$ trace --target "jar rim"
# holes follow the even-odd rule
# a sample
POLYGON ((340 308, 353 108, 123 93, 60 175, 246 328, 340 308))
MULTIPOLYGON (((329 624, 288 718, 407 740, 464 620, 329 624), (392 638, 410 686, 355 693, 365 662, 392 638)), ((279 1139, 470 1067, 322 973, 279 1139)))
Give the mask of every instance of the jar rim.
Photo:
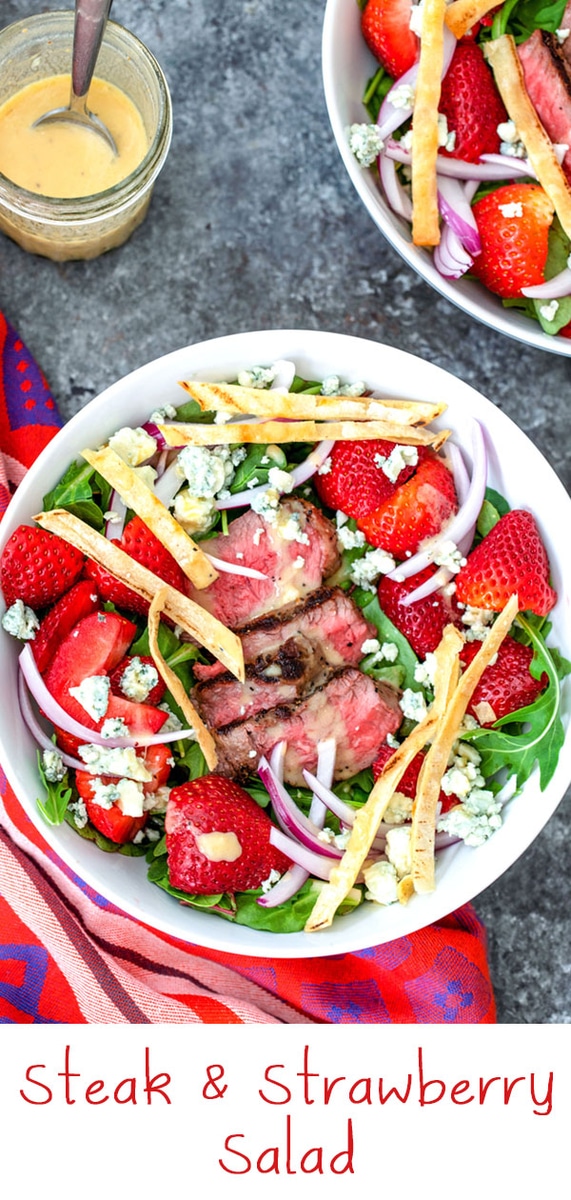
MULTIPOLYGON (((134 44, 137 51, 147 62, 156 77, 160 100, 160 108, 156 131, 144 157, 129 174, 107 189, 79 197, 52 197, 31 191, 16 183, 0 170, 0 205, 19 215, 30 216, 30 204, 34 207, 33 220, 43 224, 57 224, 70 221, 85 224, 100 220, 108 212, 119 213, 144 194, 153 184, 165 160, 172 138, 172 102, 166 77, 158 61, 146 45, 132 32, 117 22, 109 20, 107 25, 134 44)), ((0 31, 0 44, 3 37, 21 28, 26 31, 30 26, 53 22, 57 25, 73 25, 74 13, 70 10, 43 12, 10 24, 0 31)))

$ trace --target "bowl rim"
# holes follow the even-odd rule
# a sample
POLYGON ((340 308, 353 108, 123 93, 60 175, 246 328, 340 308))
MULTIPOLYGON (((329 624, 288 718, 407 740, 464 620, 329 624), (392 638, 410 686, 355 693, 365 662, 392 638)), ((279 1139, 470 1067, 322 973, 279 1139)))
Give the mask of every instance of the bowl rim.
MULTIPOLYGON (((186 933, 180 926, 180 905, 161 892, 172 908, 159 920, 134 901, 122 878, 118 886, 102 885, 97 868, 106 857, 96 850, 95 868, 83 857, 91 843, 83 841, 67 826, 55 828, 45 826, 35 808, 34 798, 22 794, 24 790, 4 735, 4 722, 0 717, 0 748, 7 778, 28 815, 45 840, 82 879, 120 909, 156 929, 187 942, 235 954, 245 953, 252 957, 312 958, 360 950, 405 936, 436 921, 472 899, 502 875, 530 845, 559 804, 571 779, 571 738, 560 754, 556 776, 543 796, 545 805, 538 818, 534 809, 532 834, 522 818, 510 832, 508 854, 498 870, 483 847, 478 849, 478 882, 464 893, 456 887, 452 898, 442 886, 429 896, 420 898, 400 915, 402 930, 383 936, 383 914, 377 914, 381 928, 372 932, 373 916, 363 919, 361 907, 318 935, 271 933, 251 930, 192 911, 191 917, 203 917, 186 933), (61 842, 61 829, 68 830, 71 848, 61 842)), ((234 362, 272 361, 289 356, 297 361, 306 358, 334 367, 337 353, 341 374, 351 375, 351 369, 341 367, 344 358, 354 362, 370 355, 375 363, 375 375, 382 379, 382 363, 392 360, 404 377, 413 364, 422 371, 431 392, 454 387, 454 401, 460 413, 463 400, 477 405, 485 427, 489 422, 515 445, 527 446, 536 462, 540 462, 567 514, 566 527, 571 519, 571 498, 543 455, 509 417, 473 388, 445 370, 400 349, 368 339, 322 331, 302 330, 264 330, 235 334, 195 343, 155 359, 117 380, 80 410, 44 449, 11 502, 0 527, 0 551, 16 524, 26 519, 27 495, 42 477, 46 464, 54 465, 60 445, 75 444, 77 453, 85 438, 78 436, 88 421, 111 409, 115 401, 129 393, 138 397, 138 384, 160 377, 179 379, 181 358, 206 356, 213 366, 208 375, 217 377, 234 362)), ((444 852, 450 862, 463 845, 444 852)), ((527 808, 531 807, 532 786, 527 793, 527 808)), ((117 428, 116 418, 108 422, 109 428, 117 428)), ((124 864, 136 863, 138 859, 121 859, 124 864)), ((527 784, 517 802, 525 799, 527 784)), ((147 413, 148 400, 139 411, 147 413)))
MULTIPOLYGON (((322 31, 322 79, 328 115, 339 153, 356 192, 375 224, 408 266, 424 279, 426 283, 458 308, 480 323, 525 345, 564 357, 571 357, 571 340, 545 333, 538 323, 515 311, 510 317, 497 297, 497 316, 481 310, 480 303, 457 284, 476 288, 488 297, 494 295, 475 280, 450 281, 441 276, 432 263, 427 251, 414 245, 405 236, 406 223, 402 221, 402 232, 398 227, 400 220, 388 207, 379 188, 373 189, 365 185, 369 174, 362 168, 349 148, 347 136, 347 126, 343 120, 339 103, 338 72, 334 69, 339 13, 350 6, 356 10, 355 20, 358 20, 359 10, 356 0, 326 0, 322 31)), ((359 95, 354 98, 361 107, 363 121, 368 119, 359 95)), ((371 54, 371 65, 377 62, 371 54)), ((370 53, 364 44, 364 52, 370 53)))

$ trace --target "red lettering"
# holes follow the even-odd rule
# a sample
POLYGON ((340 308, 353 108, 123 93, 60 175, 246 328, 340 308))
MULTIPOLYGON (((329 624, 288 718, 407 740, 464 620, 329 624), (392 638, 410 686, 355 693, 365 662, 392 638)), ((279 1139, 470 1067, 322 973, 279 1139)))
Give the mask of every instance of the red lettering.
POLYGON ((237 1174, 243 1174, 248 1173, 251 1169, 251 1163, 250 1159, 239 1151, 230 1146, 230 1142, 236 1138, 242 1138, 246 1135, 240 1134, 229 1135, 225 1140, 224 1147, 225 1150, 243 1160, 247 1165, 241 1169, 233 1169, 225 1164, 223 1159, 219 1159, 219 1164, 226 1173, 237 1174))
POLYGON ((284 1084, 273 1078, 269 1073, 275 1069, 285 1069, 285 1064, 271 1064, 266 1069, 264 1073, 264 1079, 269 1083, 278 1088, 282 1089, 286 1094, 285 1098, 273 1100, 265 1095, 263 1091, 259 1088, 259 1095, 267 1104, 281 1105, 291 1102, 292 1095, 290 1089, 284 1084))
POLYGON ((533 1102, 538 1107, 533 1109, 535 1115, 550 1115, 552 1111, 552 1098, 554 1077, 554 1073, 550 1071, 547 1092, 544 1100, 539 1100, 535 1093, 535 1074, 531 1073, 530 1085, 531 1087, 531 1094, 533 1102), (546 1112, 538 1112, 536 1108, 546 1107, 546 1112))
POLYGON ((418 1055, 419 1069, 420 1102, 421 1106, 428 1104, 438 1103, 444 1097, 446 1090, 445 1082, 439 1079, 429 1080, 425 1082, 424 1078, 423 1055, 422 1047, 419 1047, 418 1055), (430 1100, 426 1098, 427 1089, 435 1085, 439 1086, 440 1090, 439 1095, 430 1100))
POLYGON ((525 1082, 525 1077, 516 1077, 513 1081, 509 1082, 506 1076, 504 1080, 504 1105, 508 1106, 512 1092, 518 1082, 525 1082))
POLYGON ((132 1103, 136 1105, 136 1079, 132 1077, 121 1080, 114 1092, 114 1099, 116 1103, 121 1104, 132 1103), (125 1097, 121 1097, 120 1093, 125 1084, 127 1085, 128 1093, 125 1097))
POLYGON ((75 1104, 75 1100, 71 1097, 70 1090, 70 1078, 75 1077, 80 1078, 80 1072, 71 1072, 69 1062, 70 1064, 70 1046, 67 1044, 65 1051, 65 1062, 64 1071, 58 1073, 58 1077, 65 1078, 65 1094, 66 1104, 71 1105, 75 1104))
POLYGON ((279 1149, 276 1145, 275 1147, 270 1147, 264 1150, 257 1160, 257 1169, 259 1173, 269 1173, 273 1172, 279 1175, 279 1149), (262 1165, 266 1156, 271 1156, 267 1167, 262 1165))
POLYGON ((326 1076, 324 1082, 324 1104, 327 1105, 334 1088, 338 1082, 343 1082, 347 1077, 337 1077, 330 1081, 326 1076))
POLYGON ((88 1085, 86 1092, 86 1101, 91 1104, 97 1105, 108 1101, 109 1097, 108 1095, 102 1096, 100 1100, 91 1099, 92 1094, 102 1091, 105 1085, 103 1080, 97 1080, 88 1085))
POLYGON ((167 1073, 163 1073, 150 1077, 150 1052, 149 1047, 145 1047, 145 1068, 146 1078, 145 1091, 147 1095, 147 1103, 151 1105, 153 1095, 155 1092, 161 1095, 164 1100, 170 1105, 171 1101, 164 1089, 171 1084, 171 1076, 167 1073))
POLYGON ((322 1147, 317 1147, 311 1148, 303 1155, 300 1165, 302 1173, 313 1173, 317 1172, 323 1175, 323 1160, 322 1162, 323 1152, 322 1147), (307 1166, 305 1165, 308 1160, 310 1155, 315 1155, 316 1157, 315 1165, 311 1166, 307 1166))
POLYGON ((383 1078, 379 1078, 379 1097, 381 1105, 384 1105, 393 1095, 403 1104, 408 1101, 412 1084, 412 1076, 410 1073, 407 1077, 407 1084, 405 1092, 401 1095, 401 1094, 396 1087, 391 1087, 385 1095, 383 1092, 383 1078))
POLYGON ((304 1051, 304 1068, 302 1072, 298 1072, 298 1077, 304 1078, 304 1100, 305 1104, 310 1105, 314 1103, 314 1100, 309 1096, 308 1087, 308 1082, 310 1078, 319 1078, 318 1073, 310 1072, 308 1068, 309 1052, 309 1046, 305 1044, 304 1051))
POLYGON ((479 1102, 481 1106, 484 1102, 486 1097, 487 1092, 489 1088, 493 1082, 501 1082, 501 1077, 493 1077, 485 1082, 481 1077, 480 1079, 479 1102))
POLYGON ((331 1173, 340 1174, 347 1172, 354 1173, 353 1160, 354 1145, 352 1119, 349 1118, 347 1124, 347 1150, 341 1151, 332 1158, 330 1164, 331 1173), (346 1160, 343 1166, 338 1167, 334 1164, 344 1159, 346 1160))
POLYGON ((363 1103, 372 1104, 371 1093, 371 1079, 366 1077, 356 1081, 351 1087, 349 1091, 349 1098, 350 1102, 356 1104, 363 1103), (359 1098, 357 1089, 359 1089, 360 1085, 363 1085, 363 1095, 359 1098))
POLYGON ((474 1096, 472 1095, 462 1100, 456 1099, 456 1095, 465 1092, 470 1086, 469 1081, 464 1081, 457 1082, 451 1089, 451 1099, 453 1103, 461 1105, 470 1103, 474 1100, 474 1096))
POLYGON ((40 1081, 32 1077, 31 1072, 37 1069, 46 1069, 46 1064, 33 1064, 27 1068, 25 1077, 27 1082, 31 1083, 35 1086, 41 1088, 48 1093, 47 1098, 35 1100, 26 1095, 25 1090, 20 1090, 20 1094, 27 1103, 38 1105, 43 1105, 51 1102, 53 1095, 51 1089, 46 1085, 40 1081))

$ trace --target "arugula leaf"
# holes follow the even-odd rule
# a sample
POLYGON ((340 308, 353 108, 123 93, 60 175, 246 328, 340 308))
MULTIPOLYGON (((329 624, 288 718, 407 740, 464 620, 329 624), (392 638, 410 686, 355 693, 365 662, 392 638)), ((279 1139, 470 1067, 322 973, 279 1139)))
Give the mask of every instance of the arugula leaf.
POLYGON ((203 411, 197 401, 191 399, 177 408, 177 421, 186 422, 211 424, 214 423, 216 414, 212 411, 203 411))
POLYGON ((61 825, 65 818, 69 802, 72 795, 72 789, 68 785, 68 774, 67 770, 60 782, 53 783, 47 779, 41 753, 39 750, 37 756, 39 774, 46 793, 46 800, 37 799, 37 805, 41 814, 48 824, 55 826, 61 825))
POLYGON ((185 741, 184 743, 175 743, 175 749, 180 745, 184 745, 185 751, 176 757, 177 765, 184 768, 188 773, 188 782, 208 774, 208 768, 203 754, 198 743, 185 741))
POLYGON ((379 606, 377 594, 358 588, 352 594, 352 598, 361 610, 365 618, 375 626, 380 643, 393 642, 398 646, 398 659, 396 664, 404 670, 402 686, 409 687, 419 690, 420 685, 415 681, 414 672, 419 663, 418 659, 407 640, 393 624, 379 606))
POLYGON ((548 685, 535 702, 498 720, 492 729, 478 729, 464 733, 463 738, 475 744, 482 759, 481 770, 487 779, 505 768, 508 776, 514 775, 520 788, 529 777, 537 763, 540 774, 540 790, 544 791, 555 771, 559 753, 562 747, 565 735, 560 713, 561 679, 571 672, 571 664, 558 653, 547 648, 541 635, 529 620, 520 614, 517 620, 535 651, 530 670, 535 679, 539 679, 544 672, 548 675, 548 685), (511 732, 502 731, 507 724, 511 732), (512 726, 521 726, 514 731, 512 726))

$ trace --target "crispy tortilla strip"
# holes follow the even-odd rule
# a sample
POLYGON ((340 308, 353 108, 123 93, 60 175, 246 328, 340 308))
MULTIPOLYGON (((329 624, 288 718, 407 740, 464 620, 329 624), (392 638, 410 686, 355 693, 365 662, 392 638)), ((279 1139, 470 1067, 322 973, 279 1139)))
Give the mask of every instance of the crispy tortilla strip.
POLYGON ((138 563, 119 547, 64 509, 57 509, 36 515, 34 519, 40 526, 58 535, 108 570, 118 579, 139 594, 150 603, 158 590, 166 590, 164 611, 168 616, 225 665, 227 669, 243 682, 245 678, 243 653, 240 638, 203 608, 163 581, 160 577, 138 563))
POLYGON ((519 608, 518 597, 514 595, 491 627, 477 654, 460 678, 455 687, 421 769, 413 812, 411 841, 412 875, 416 892, 421 894, 433 891, 435 886, 434 871, 434 848, 437 805, 442 777, 446 771, 450 752, 459 732, 461 722, 474 691, 485 669, 497 651, 512 625, 519 608))
POLYGON ((299 421, 283 422, 270 420, 262 423, 241 423, 216 425, 178 423, 157 426, 169 447, 177 447, 189 444, 207 446, 224 444, 251 443, 261 444, 299 442, 315 443, 324 439, 341 440, 384 439, 407 445, 427 445, 439 450, 450 434, 450 430, 429 431, 384 421, 342 422, 329 422, 299 421))
POLYGON ((462 38, 475 23, 497 6, 499 0, 454 0, 446 9, 445 18, 446 24, 457 39, 462 38))
POLYGON ((365 805, 357 812, 347 848, 340 862, 333 867, 330 878, 321 891, 305 928, 305 932, 313 932, 330 926, 337 909, 357 879, 369 852, 377 829, 405 771, 416 755, 435 733, 443 714, 449 693, 449 680, 457 670, 458 656, 463 640, 453 626, 446 626, 440 643, 435 652, 437 663, 434 700, 426 716, 392 755, 373 788, 365 805))
POLYGON ((209 586, 217 577, 217 573, 202 550, 184 530, 158 498, 136 473, 116 452, 108 447, 97 451, 86 449, 81 454, 119 494, 127 507, 134 511, 175 559, 185 574, 198 590, 209 586))
POLYGON ((567 236, 571 238, 571 190, 555 154, 552 143, 539 119, 527 93, 514 39, 509 35, 502 36, 486 43, 483 47, 486 58, 492 68, 497 86, 509 116, 514 121, 538 180, 552 203, 567 236))
POLYGON ((405 425, 427 424, 445 411, 447 405, 442 402, 429 402, 393 399, 381 399, 374 397, 329 396, 287 393, 257 388, 248 388, 235 385, 217 384, 194 381, 181 381, 181 385, 203 410, 223 413, 289 418, 300 420, 388 420, 405 425))
POLYGON ((214 739, 192 704, 180 680, 168 665, 160 651, 158 639, 161 611, 166 610, 168 602, 167 587, 162 587, 154 596, 150 606, 148 617, 148 626, 150 651, 158 671, 174 699, 184 714, 190 727, 195 730, 197 740, 211 772, 216 768, 217 756, 214 739))
POLYGON ((411 157, 412 167, 412 189, 413 209, 412 224, 413 244, 420 246, 435 246, 439 244, 440 234, 437 194, 436 169, 438 149, 438 106, 440 98, 444 47, 443 29, 446 0, 423 0, 421 43, 413 116, 411 157))

